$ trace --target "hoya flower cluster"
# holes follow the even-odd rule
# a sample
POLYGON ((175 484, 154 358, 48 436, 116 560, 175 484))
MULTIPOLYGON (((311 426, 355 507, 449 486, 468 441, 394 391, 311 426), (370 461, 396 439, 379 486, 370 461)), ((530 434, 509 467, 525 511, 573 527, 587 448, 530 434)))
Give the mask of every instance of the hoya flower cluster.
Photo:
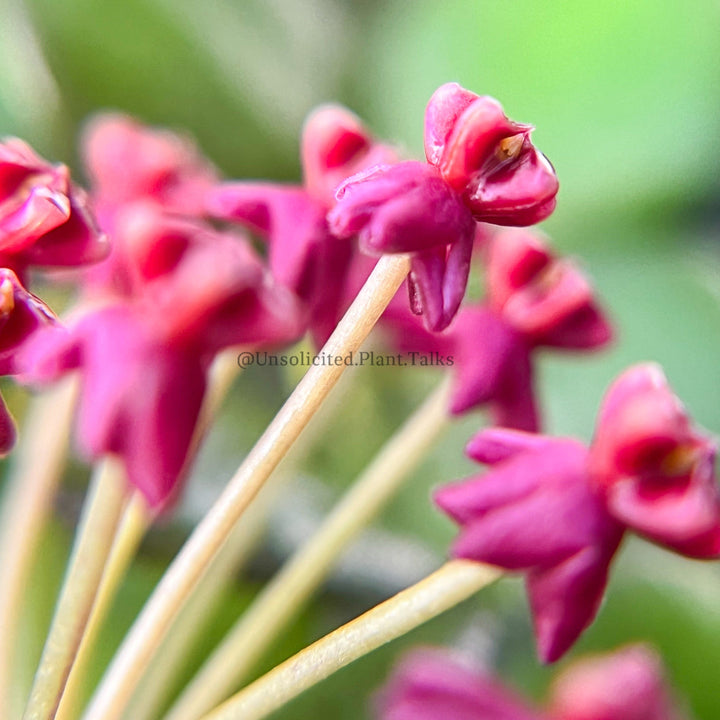
MULTIPOLYGON (((449 82, 431 95, 424 121, 425 161, 403 159, 395 147, 375 138, 353 113, 334 104, 320 107, 307 119, 301 138, 302 185, 224 179, 188 138, 117 115, 100 115, 87 126, 81 145, 90 190, 82 191, 69 179, 67 167, 46 162, 18 139, 0 144, 0 372, 42 386, 72 372, 81 378, 74 436, 87 461, 120 458, 126 482, 154 513, 172 505, 199 445, 213 386, 211 367, 221 353, 288 346, 308 334, 313 344, 353 352, 377 319, 385 342, 399 353, 433 353, 454 358, 443 420, 486 407, 491 424, 468 441, 467 455, 490 468, 479 475, 438 487, 434 503, 460 527, 450 553, 464 567, 481 563, 524 576, 541 660, 552 663, 566 653, 599 612, 611 566, 626 533, 632 532, 688 558, 720 558, 720 491, 715 480, 715 439, 696 427, 657 365, 647 363, 628 368, 607 390, 591 442, 542 434, 542 411, 536 390, 535 358, 544 351, 590 353, 607 346, 616 334, 591 281, 574 260, 561 257, 535 226, 554 211, 559 183, 552 165, 531 141, 532 126, 510 120, 498 102, 449 82), (54 268, 77 280, 77 304, 60 320, 24 287, 36 271, 54 268), (390 288, 365 328, 362 287, 385 288, 390 288), (484 276, 482 299, 465 301, 468 278, 474 270, 484 276)), ((679 705, 665 687, 658 659, 645 647, 636 647, 565 670, 541 710, 495 681, 436 652, 416 654, 402 664, 377 704, 381 720, 683 720, 679 705)), ((188 545, 192 561, 179 560, 157 602, 180 606, 242 513, 293 442, 342 370, 313 367, 246 461, 188 545)), ((8 453, 16 439, 13 420, 0 402, 0 453, 8 453)), ((123 710, 119 699, 99 693, 109 719, 123 710)), ((125 660, 125 675, 142 676, 144 665, 125 660)))

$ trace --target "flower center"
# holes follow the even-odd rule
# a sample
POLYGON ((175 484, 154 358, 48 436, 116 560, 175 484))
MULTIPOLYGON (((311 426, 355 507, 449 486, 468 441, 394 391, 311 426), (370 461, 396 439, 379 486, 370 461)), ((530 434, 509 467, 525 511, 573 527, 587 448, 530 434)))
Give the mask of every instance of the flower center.
POLYGON ((0 317, 6 318, 11 314, 15 307, 14 294, 14 289, 13 284, 10 279, 6 278, 0 284, 0 317))

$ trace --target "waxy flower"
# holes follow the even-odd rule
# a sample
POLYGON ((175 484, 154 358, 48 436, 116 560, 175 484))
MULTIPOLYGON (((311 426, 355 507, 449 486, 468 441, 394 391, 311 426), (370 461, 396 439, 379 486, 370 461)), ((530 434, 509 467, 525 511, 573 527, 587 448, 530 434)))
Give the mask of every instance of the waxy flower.
POLYGON ((720 500, 714 469, 717 445, 714 440, 695 428, 684 407, 670 389, 660 367, 643 364, 624 374, 611 386, 600 412, 600 418, 590 454, 590 467, 595 488, 604 496, 608 509, 613 516, 649 539, 685 555, 702 558, 717 557, 720 552, 720 500))
POLYGON ((427 163, 409 162, 372 168, 348 179, 337 191, 338 204, 328 216, 331 231, 342 238, 359 234, 362 249, 370 253, 413 253, 409 285, 413 311, 423 315, 428 330, 439 331, 448 326, 457 312, 467 284, 476 220, 503 225, 525 226, 539 222, 549 216, 554 208, 558 184, 553 168, 529 141, 531 127, 508 121, 496 100, 476 95, 453 83, 439 87, 426 108, 425 139, 427 163))
MULTIPOLYGON (((82 282, 85 297, 95 300, 99 296, 114 295, 127 296, 137 291, 137 283, 133 279, 137 244, 147 244, 148 227, 154 224, 167 227, 167 220, 161 215, 171 215, 175 218, 197 218, 201 215, 205 193, 218 181, 216 171, 190 140, 171 131, 147 127, 127 116, 116 114, 101 114, 90 122, 82 137, 82 151, 86 168, 92 184, 91 200, 100 222, 112 240, 112 250, 107 260, 83 273, 82 282)), ((180 232, 180 241, 187 235, 180 232)), ((169 243, 162 243, 164 249, 169 243)))
MULTIPOLYGON (((18 363, 18 353, 25 342, 41 327, 54 324, 55 317, 46 305, 23 287, 12 269, 0 268, 0 375, 16 375, 20 370, 18 363)), ((15 441, 16 435, 14 423, 1 397, 0 398, 0 456, 10 451, 15 441)))
POLYGON ((536 349, 544 347, 563 349, 590 350, 606 344, 612 337, 610 325, 597 305, 591 285, 580 270, 570 261, 554 256, 540 234, 526 229, 502 230, 485 240, 487 297, 483 303, 463 306, 451 328, 442 333, 430 333, 412 316, 394 303, 384 317, 384 325, 390 332, 396 346, 403 352, 437 353, 440 357, 453 358, 453 383, 449 409, 452 414, 461 414, 482 405, 490 405, 495 424, 528 431, 538 431, 540 422, 534 390, 533 359, 536 349))
POLYGON ((64 328, 38 333, 25 350, 25 381, 48 382, 71 370, 80 370, 82 382, 77 433, 81 450, 92 461, 110 452, 123 458, 129 482, 141 491, 153 507, 162 507, 171 499, 184 468, 204 394, 208 367, 216 352, 228 346, 251 346, 286 343, 301 334, 305 328, 294 297, 289 291, 273 285, 261 261, 243 240, 199 227, 191 237, 192 223, 168 219, 177 241, 183 232, 185 249, 177 258, 150 243, 144 263, 139 263, 139 272, 144 273, 145 288, 137 297, 116 300, 89 311, 64 328))
POLYGON ((87 199, 84 192, 71 183, 67 166, 53 165, 38 156, 27 144, 17 139, 9 139, 0 144, 0 266, 10 268, 22 279, 28 267, 69 267, 98 262, 109 254, 109 245, 105 236, 100 233, 87 209, 87 199))
POLYGON ((470 667, 447 651, 429 648, 411 652, 395 669, 388 683, 377 698, 375 715, 380 720, 541 720, 544 716, 528 707, 523 701, 481 670, 470 667))
POLYGON ((675 414, 659 415, 648 425, 648 399, 641 390, 651 385, 658 390, 657 405, 680 407, 655 366, 643 365, 629 369, 611 388, 591 448, 573 439, 557 439, 504 429, 486 430, 472 439, 466 450, 473 459, 491 466, 489 473, 441 488, 435 495, 436 503, 462 527, 452 549, 453 555, 525 573, 540 657, 553 662, 565 652, 595 617, 605 589, 609 566, 625 530, 634 530, 687 556, 705 558, 720 557, 717 539, 720 528, 720 491, 714 479, 713 454, 708 454, 709 441, 698 434, 676 434, 678 418, 675 414), (689 438, 703 447, 694 464, 685 463, 682 476, 658 474, 665 460, 684 456, 689 438), (619 507, 646 512, 619 512, 612 490, 630 486, 632 502, 619 507), (698 493, 706 502, 701 514, 694 505, 698 493), (665 440, 660 458, 654 444, 660 436, 665 440), (622 447, 621 457, 611 452, 622 447))
POLYGON ((491 466, 490 473, 442 488, 435 495, 435 502, 461 526, 461 533, 451 548, 453 556, 489 563, 513 571, 524 571, 540 656, 546 663, 558 659, 590 623, 598 610, 606 585, 609 566, 622 538, 623 527, 608 515, 601 498, 592 491, 587 478, 587 449, 579 441, 538 436, 498 428, 482 432, 469 443, 467 452, 473 459, 491 466))
POLYGON ((268 242, 270 268, 276 279, 297 294, 308 308, 310 328, 317 346, 323 345, 347 307, 348 275, 356 248, 350 240, 334 237, 328 230, 326 215, 333 203, 336 186, 351 174, 376 163, 394 161, 394 152, 388 147, 374 142, 355 115, 341 107, 324 105, 308 118, 303 131, 301 152, 304 172, 304 187, 287 186, 269 183, 231 182, 217 186, 206 198, 206 211, 214 218, 240 223, 260 234, 268 242))
POLYGON ((472 666, 465 660, 450 651, 437 648, 425 648, 411 651, 396 667, 387 684, 378 695, 375 714, 379 720, 527 720, 683 720, 686 716, 678 711, 676 702, 664 676, 661 659, 649 646, 632 645, 610 653, 582 658, 570 664, 553 682, 547 706, 543 712, 533 708, 481 668, 472 666))
POLYGON ((686 716, 680 712, 664 677, 661 659, 654 650, 644 645, 632 645, 611 653, 581 659, 573 663, 554 681, 549 702, 550 715, 555 720, 682 720, 686 716))
POLYGON ((117 208, 139 200, 156 202, 165 209, 182 215, 191 216, 201 214, 204 194, 217 181, 217 173, 209 161, 205 159, 190 139, 168 130, 147 127, 130 117, 119 114, 100 114, 89 123, 82 138, 82 147, 84 162, 91 180, 93 200, 104 226, 111 225, 112 213, 117 208))

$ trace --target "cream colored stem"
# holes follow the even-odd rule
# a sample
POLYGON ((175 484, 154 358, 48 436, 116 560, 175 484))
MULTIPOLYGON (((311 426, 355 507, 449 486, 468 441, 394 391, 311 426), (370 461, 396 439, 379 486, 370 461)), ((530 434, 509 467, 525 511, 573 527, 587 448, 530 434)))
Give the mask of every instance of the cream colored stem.
POLYGON ((211 713, 202 720, 259 720, 340 669, 396 638, 405 634, 468 598, 500 576, 499 569, 465 560, 454 560, 447 563, 436 572, 314 643, 257 680, 211 713))
POLYGON ((116 720, 123 712, 149 661, 189 594, 199 581, 209 563, 227 538, 234 525, 336 383, 344 369, 342 359, 350 352, 358 349, 409 272, 409 257, 404 255, 388 255, 380 259, 367 282, 323 349, 325 357, 336 358, 338 363, 319 364, 311 367, 239 468, 216 503, 197 527, 160 582, 123 643, 85 716, 90 720, 116 720))
POLYGON ((55 716, 71 667, 74 661, 93 607, 98 589, 127 497, 125 476, 118 460, 108 457, 103 459, 94 474, 63 585, 24 716, 24 720, 52 720, 55 716))
MULTIPOLYGON (((91 615, 57 712, 56 720, 71 720, 79 715, 81 692, 94 646, 110 607, 141 542, 155 516, 155 512, 149 507, 143 495, 137 490, 132 496, 123 514, 102 579, 91 615)), ((188 468, 208 431, 240 369, 237 362, 238 349, 232 348, 218 355, 212 365, 210 370, 207 390, 188 452, 188 468)))
MULTIPOLYGON (((265 530, 269 514, 281 489, 293 475, 317 440, 323 436, 329 424, 343 404, 344 395, 338 391, 330 397, 304 430, 301 438, 286 455, 280 466, 258 494, 219 552, 213 560, 200 585, 196 588, 178 616, 145 674, 125 717, 135 720, 157 720, 176 686, 177 679, 200 638, 206 633, 208 623, 214 616, 221 600, 240 569, 254 550, 265 530)), ((353 368, 343 376, 339 384, 346 383, 355 374, 353 368)))
POLYGON ((107 562, 87 626, 74 663, 67 681, 56 716, 56 720, 69 720, 79 715, 82 689, 98 636, 119 588, 143 538, 153 519, 154 515, 142 494, 136 491, 132 496, 123 513, 107 562))
POLYGON ((444 381, 426 400, 423 404, 387 442, 376 457, 359 477, 313 536, 284 566, 247 610, 183 692, 165 720, 197 720, 224 699, 244 680, 264 651, 298 612, 326 576, 349 543, 372 519, 397 491, 404 480, 425 457, 442 431, 449 423, 447 412, 448 383, 444 381))
POLYGON ((39 540, 46 524, 66 461, 72 417, 76 403, 78 386, 76 377, 71 377, 33 399, 19 440, 3 503, 0 521, 0 668, 0 717, 14 720, 21 715, 23 698, 19 697, 19 684, 16 678, 16 647, 24 596, 39 540))

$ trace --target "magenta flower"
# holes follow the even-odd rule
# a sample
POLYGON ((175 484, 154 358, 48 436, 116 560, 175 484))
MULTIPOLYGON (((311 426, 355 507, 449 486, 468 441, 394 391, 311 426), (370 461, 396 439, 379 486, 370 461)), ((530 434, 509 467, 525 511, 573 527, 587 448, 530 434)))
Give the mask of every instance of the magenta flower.
POLYGON ((360 236, 361 248, 370 253, 413 253, 409 286, 413 311, 423 315, 428 330, 439 331, 447 327, 457 312, 467 284, 476 221, 519 226, 531 225, 545 219, 554 209, 558 184, 553 168, 528 140, 532 127, 514 123, 506 118, 499 104, 491 98, 478 96, 453 83, 442 86, 433 96, 426 109, 425 129, 426 163, 408 162, 390 166, 378 166, 349 178, 337 191, 338 204, 328 216, 331 231, 340 237, 360 236))
POLYGON ((537 436, 510 430, 497 429, 481 432, 468 445, 467 452, 475 460, 491 465, 492 472, 441 488, 435 495, 435 502, 461 526, 461 531, 451 550, 453 556, 489 563, 509 570, 525 572, 540 657, 547 662, 555 661, 565 653, 597 613, 606 585, 609 566, 622 538, 623 527, 608 514, 601 499, 592 491, 587 478, 587 449, 578 441, 537 436))
POLYGON ((63 165, 52 165, 38 156, 27 144, 17 139, 10 139, 0 144, 0 266, 11 268, 21 279, 29 266, 50 267, 67 267, 95 263, 107 256, 110 248, 106 239, 97 229, 87 209, 86 194, 71 183, 67 167, 63 165))
MULTIPOLYGON (((16 375, 19 371, 18 356, 21 346, 40 328, 55 323, 55 317, 46 305, 22 286, 14 272, 7 268, 0 268, 0 375, 16 375)), ((15 424, 0 396, 0 455, 4 455, 12 449, 16 438, 15 424)))
POLYGON ((347 307, 349 269, 355 252, 354 243, 332 236, 327 228, 326 215, 333 202, 335 187, 345 178, 371 164, 394 161, 394 153, 389 147, 375 143, 353 114, 341 107, 325 106, 314 112, 306 122, 302 140, 302 157, 305 179, 303 188, 269 183, 233 182, 220 185, 207 195, 206 209, 210 216, 243 224, 268 240, 270 269, 277 280, 297 294, 308 308, 311 331, 317 346, 323 345, 347 307))
POLYGON ((694 433, 677 434, 677 415, 657 413, 648 427, 648 400, 643 390, 651 386, 660 391, 664 403, 678 406, 655 366, 643 365, 629 369, 611 389, 598 422, 597 437, 589 449, 577 440, 548 438, 500 428, 481 432, 466 447, 471 458, 492 466, 489 473, 441 488, 435 495, 436 503, 460 525, 460 533, 452 548, 453 555, 525 573, 540 657, 545 661, 556 661, 595 617, 605 589, 609 566, 625 530, 634 530, 686 556, 707 558, 720 556, 717 538, 720 531, 720 494, 714 479, 713 454, 707 449, 708 440, 694 433), (682 464, 683 475, 675 474, 675 458, 684 457, 689 438, 702 445, 693 463, 682 464), (624 493, 631 501, 619 504, 616 493, 624 493), (697 509, 697 496, 706 500, 702 512, 697 509), (656 439, 663 438, 662 455, 657 453, 656 439), (668 461, 671 475, 660 475, 668 461))
POLYGON ((460 193, 475 219, 499 225, 522 226, 533 225, 547 218, 554 210, 558 184, 555 172, 547 159, 529 141, 533 126, 513 122, 506 117, 500 104, 492 97, 480 97, 453 82, 440 87, 429 100, 425 117, 425 151, 428 162, 437 167, 446 181, 460 193))
POLYGON ((377 720, 486 720, 542 720, 543 715, 529 708, 523 701, 481 670, 470 667, 447 651, 429 648, 414 651, 403 659, 378 697, 376 713, 377 720))
POLYGON ((686 716, 680 713, 664 676, 661 660, 655 651, 644 645, 632 645, 611 653, 582 659, 573 663, 554 681, 549 702, 551 716, 556 720, 683 720, 686 716))
MULTIPOLYGON (((236 238, 205 230, 186 240, 187 247, 170 271, 166 266, 170 254, 165 252, 159 266, 165 271, 153 277, 158 266, 149 260, 143 267, 147 276, 143 295, 102 305, 73 321, 68 328, 38 333, 25 352, 25 381, 49 382, 68 371, 78 369, 83 377, 77 432, 81 450, 92 461, 110 452, 123 458, 130 483, 142 492, 153 507, 162 507, 174 496, 188 453, 206 387, 206 372, 214 354, 225 347, 281 344, 296 338, 305 328, 294 297, 289 291, 273 285, 264 267, 248 246, 236 238)), ((175 231, 190 232, 190 223, 174 223, 175 231)))
POLYGON ((635 367, 621 376, 611 387, 603 404, 595 437, 591 446, 590 464, 594 485, 603 495, 610 513, 620 521, 651 540, 685 555, 698 558, 717 557, 720 553, 720 497, 714 471, 716 442, 694 427, 684 407, 670 389, 660 367, 647 364, 635 367))
POLYGON ((404 657, 377 698, 375 715, 380 720, 534 720, 670 720, 683 720, 686 716, 680 712, 665 679, 660 658, 652 649, 644 645, 633 645, 614 652, 581 659, 572 663, 553 682, 547 709, 543 714, 531 707, 480 668, 474 668, 448 650, 429 648, 414 650, 404 657))
POLYGON ((216 182, 217 174, 210 162, 204 158, 190 139, 168 130, 147 127, 130 117, 119 114, 100 114, 88 124, 82 139, 84 161, 93 187, 93 199, 105 228, 112 230, 111 216, 114 209, 139 200, 156 202, 167 210, 188 216, 201 214, 204 194, 216 182))
POLYGON ((404 352, 437 353, 440 357, 452 358, 453 384, 449 410, 453 414, 461 414, 482 405, 490 406, 495 424, 527 431, 537 431, 540 423, 534 391, 533 356, 536 349, 543 347, 583 350, 592 349, 606 344, 612 337, 610 325, 597 305, 590 283, 571 261, 554 257, 541 236, 525 228, 501 231, 485 241, 487 260, 487 298, 483 304, 464 306, 449 329, 442 333, 428 333, 411 314, 394 303, 384 319, 396 345, 404 352))

